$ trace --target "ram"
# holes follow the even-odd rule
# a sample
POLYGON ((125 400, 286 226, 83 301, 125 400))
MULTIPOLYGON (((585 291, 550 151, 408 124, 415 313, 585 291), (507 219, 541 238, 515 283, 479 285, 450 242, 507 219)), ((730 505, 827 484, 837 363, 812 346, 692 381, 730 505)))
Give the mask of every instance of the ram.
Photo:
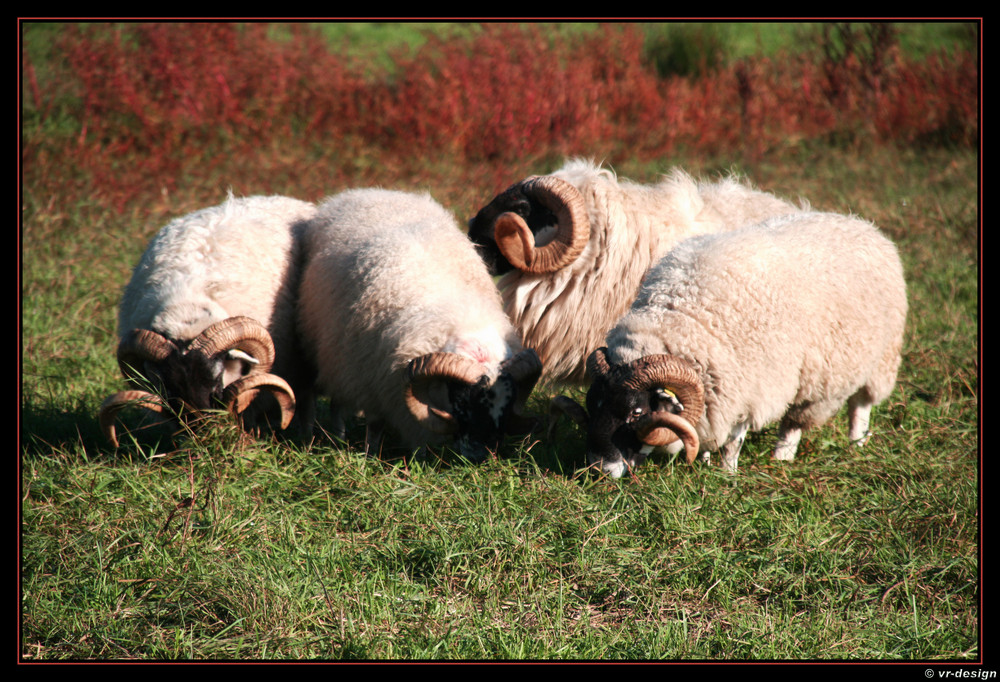
POLYGON ((779 422, 775 459, 793 460, 803 430, 825 423, 847 402, 850 440, 859 446, 868 439, 871 408, 891 394, 900 363, 907 306, 906 286, 897 249, 874 225, 854 217, 812 212, 777 218, 731 232, 690 238, 676 247, 650 270, 629 313, 607 334, 607 347, 595 350, 588 358, 588 371, 594 380, 586 396, 586 410, 564 396, 553 402, 587 429, 588 462, 616 478, 639 463, 656 447, 684 445, 689 463, 701 452, 721 451, 722 467, 735 472, 745 433, 779 422))
POLYGON ((555 383, 582 384, 585 379, 585 360, 591 351, 603 344, 604 335, 629 308, 647 269, 681 240, 689 236, 732 229, 778 215, 799 212, 801 208, 732 178, 701 183, 677 169, 652 186, 625 181, 589 161, 571 160, 551 175, 528 177, 497 196, 469 221, 469 235, 493 275, 503 275, 497 284, 502 292, 504 308, 521 334, 523 343, 536 349, 544 365, 544 378, 555 383))
POLYGON ((316 210, 313 204, 281 196, 233 197, 222 204, 194 212, 169 222, 151 241, 125 289, 119 313, 118 363, 131 388, 108 397, 101 407, 99 419, 108 438, 116 445, 115 416, 127 404, 139 404, 168 416, 191 415, 222 405, 241 413, 246 424, 279 411, 281 427, 286 428, 294 413, 296 390, 306 400, 306 412, 311 412, 311 380, 299 363, 294 323, 299 253, 299 231, 316 210))
POLYGON ((426 194, 368 188, 343 191, 322 203, 306 234, 307 263, 304 268, 299 305, 299 321, 308 356, 317 369, 317 391, 331 399, 337 434, 343 433, 344 417, 362 411, 367 421, 366 452, 380 454, 386 428, 395 431, 407 447, 420 449, 452 440, 465 458, 479 462, 496 448, 504 432, 523 429, 528 420, 520 412, 542 369, 534 351, 524 350, 513 327, 501 308, 498 291, 471 243, 459 229, 452 214, 426 194))

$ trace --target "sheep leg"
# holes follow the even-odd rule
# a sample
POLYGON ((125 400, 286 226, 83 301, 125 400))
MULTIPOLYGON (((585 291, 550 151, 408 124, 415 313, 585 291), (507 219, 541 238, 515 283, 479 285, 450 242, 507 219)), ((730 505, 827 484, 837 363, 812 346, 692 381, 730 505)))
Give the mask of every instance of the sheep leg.
POLYGON ((747 421, 734 426, 727 441, 720 449, 722 469, 729 473, 735 473, 737 470, 739 454, 746 436, 749 424, 747 421))
POLYGON ((337 406, 331 404, 331 432, 335 438, 341 441, 346 441, 346 421, 344 415, 343 410, 337 406))
MULTIPOLYGON (((679 439, 665 446, 665 451, 671 455, 675 455, 684 451, 684 443, 679 439)), ((697 461, 706 466, 711 465, 711 452, 708 450, 704 450, 698 453, 697 461)))
POLYGON ((369 420, 366 425, 365 448, 365 452, 367 456, 376 458, 380 457, 383 443, 384 429, 384 424, 380 421, 373 421, 369 420))
POLYGON ((299 399, 297 405, 295 417, 298 421, 299 436, 302 442, 307 443, 312 442, 314 435, 314 429, 316 422, 316 400, 314 395, 311 391, 299 389, 295 392, 299 399))
POLYGON ((848 400, 849 430, 849 439, 852 445, 860 447, 866 443, 871 434, 869 429, 871 412, 873 404, 871 397, 866 389, 861 389, 848 400))
POLYGON ((778 439, 773 452, 773 459, 780 461, 794 461, 802 434, 802 428, 794 424, 787 420, 782 420, 778 432, 778 439))

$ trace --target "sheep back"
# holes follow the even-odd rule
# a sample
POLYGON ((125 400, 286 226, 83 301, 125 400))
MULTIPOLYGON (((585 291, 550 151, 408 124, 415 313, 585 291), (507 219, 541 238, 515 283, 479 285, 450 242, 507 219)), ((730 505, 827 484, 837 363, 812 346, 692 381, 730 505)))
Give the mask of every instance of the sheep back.
POLYGON ((192 339, 211 324, 233 316, 245 316, 255 319, 269 329, 277 349, 292 347, 299 256, 297 232, 315 210, 314 204, 282 196, 257 196, 238 198, 231 197, 223 204, 197 211, 172 221, 155 236, 136 267, 123 295, 119 316, 119 336, 123 336, 133 329, 150 329, 179 342, 192 339))
POLYGON ((856 392, 865 388, 876 403, 886 399, 894 385, 899 365, 907 307, 905 282, 897 250, 873 225, 857 218, 821 213, 810 213, 778 218, 732 232, 695 237, 680 244, 651 269, 631 310, 608 335, 609 358, 617 364, 651 354, 668 353, 689 361, 701 375, 705 388, 705 414, 698 428, 707 450, 725 443, 733 425, 746 420, 754 431, 788 414, 803 429, 825 422, 856 392))
POLYGON ((340 411, 363 411, 369 420, 384 420, 394 427, 409 445, 438 441, 415 420, 402 402, 408 361, 435 351, 458 352, 483 364, 485 374, 495 375, 500 362, 510 356, 511 348, 520 348, 516 333, 500 307, 499 293, 481 260, 451 214, 428 195, 377 189, 348 190, 323 202, 305 237, 308 259, 303 276, 299 308, 299 319, 307 354, 316 359, 318 388, 340 411))
MULTIPOLYGON (((159 383, 157 401, 188 403, 195 411, 209 407, 213 396, 221 398, 224 389, 237 399, 236 409, 252 424, 274 402, 269 398, 255 402, 259 387, 267 386, 281 405, 283 427, 287 425, 294 402, 293 392, 300 393, 300 404, 311 404, 311 379, 300 363, 294 324, 299 265, 299 231, 315 210, 312 204, 281 196, 256 196, 236 199, 231 194, 225 203, 179 217, 157 232, 135 268, 123 295, 119 313, 119 362, 130 383, 139 380, 124 363, 135 362, 136 339, 143 338, 147 353, 154 337, 180 352, 141 361, 154 363, 145 379, 159 383), (251 379, 240 374, 248 370, 229 365, 219 365, 199 352, 188 353, 189 344, 197 345, 205 340, 200 335, 209 328, 246 329, 245 324, 266 329, 268 341, 242 339, 272 359, 251 379), (252 400, 256 409, 244 413, 252 400)), ((136 391, 127 391, 109 397, 101 407, 101 422, 115 443, 114 415, 136 391)))
MULTIPOLYGON (((603 345, 606 332, 628 311, 647 269, 679 242, 688 237, 733 229, 769 217, 797 212, 803 209, 732 177, 713 183, 699 182, 680 169, 674 169, 655 184, 640 184, 617 178, 614 173, 587 160, 573 159, 552 174, 574 185, 583 195, 591 228, 590 239, 580 256, 571 264, 553 273, 539 274, 511 271, 499 279, 504 308, 521 334, 524 345, 536 348, 545 365, 544 376, 555 382, 583 383, 585 379, 585 359, 592 350, 603 345)), ((539 244, 544 243, 544 235, 538 234, 539 244)))

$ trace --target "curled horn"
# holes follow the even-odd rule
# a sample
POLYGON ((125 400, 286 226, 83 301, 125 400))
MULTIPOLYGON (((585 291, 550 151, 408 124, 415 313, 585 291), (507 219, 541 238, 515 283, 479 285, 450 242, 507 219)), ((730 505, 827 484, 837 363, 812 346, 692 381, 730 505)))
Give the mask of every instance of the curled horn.
POLYGON ((240 415, 257 396, 261 390, 268 390, 274 395, 281 409, 281 428, 285 430, 294 415, 295 405, 294 392, 285 380, 278 376, 270 373, 275 357, 274 343, 267 329, 257 320, 244 316, 234 316, 210 325, 190 343, 188 353, 199 352, 208 357, 233 349, 240 349, 258 361, 247 376, 233 382, 225 388, 222 399, 228 410, 240 415))
POLYGON ((684 444, 686 452, 686 459, 689 464, 693 463, 697 457, 699 449, 699 437, 693 424, 683 417, 666 411, 659 411, 646 415, 636 423, 636 434, 640 441, 647 445, 656 446, 666 445, 679 437, 684 444))
POLYGON ((271 392, 280 405, 282 415, 281 420, 281 428, 286 429, 294 415, 295 405, 295 398, 293 390, 285 380, 273 374, 267 373, 254 373, 240 379, 227 386, 223 394, 223 401, 227 409, 238 414, 242 413, 256 397, 261 390, 267 390, 271 392))
MULTIPOLYGON (((684 409, 682 416, 692 426, 697 425, 704 412, 704 388, 698 375, 690 365, 681 359, 668 355, 652 355, 638 359, 628 365, 628 376, 622 383, 627 390, 647 391, 657 389, 664 389, 673 393, 684 409)), ((677 429, 664 423, 661 433, 648 436, 659 445, 663 445, 685 436, 675 433, 677 429)), ((688 452, 689 461, 693 461, 689 444, 685 441, 688 452)), ((643 442, 651 443, 640 437, 643 442)))
POLYGON ((243 316, 235 316, 210 325, 190 343, 188 352, 199 351, 209 358, 221 352, 235 348, 243 350, 260 362, 251 370, 255 373, 267 373, 274 363, 275 351, 272 339, 266 328, 259 321, 243 316))
POLYGON ((572 184, 553 176, 531 176, 520 183, 521 191, 537 200, 556 214, 558 225, 556 235, 550 243, 536 248, 533 234, 523 218, 514 212, 503 213, 496 219, 494 227, 494 238, 500 251, 509 262, 520 270, 537 274, 554 272, 570 264, 580 255, 590 238, 589 220, 582 195, 572 184))
POLYGON ((119 443, 116 435, 115 424, 115 419, 118 412, 125 407, 131 404, 138 404, 159 413, 163 412, 167 407, 162 398, 146 391, 136 390, 128 390, 111 395, 103 401, 99 411, 99 420, 102 431, 116 448, 119 443))
POLYGON ((121 372, 127 378, 136 379, 147 361, 155 363, 161 362, 171 355, 176 349, 175 344, 159 333, 146 329, 134 329, 121 340, 117 350, 117 358, 121 372))
POLYGON ((430 383, 436 380, 449 380, 472 384, 479 380, 483 373, 482 365, 464 356, 452 353, 436 352, 416 358, 408 364, 408 378, 404 392, 404 400, 408 409, 423 426, 436 433, 452 433, 456 427, 454 417, 441 409, 430 406, 423 398, 430 383))

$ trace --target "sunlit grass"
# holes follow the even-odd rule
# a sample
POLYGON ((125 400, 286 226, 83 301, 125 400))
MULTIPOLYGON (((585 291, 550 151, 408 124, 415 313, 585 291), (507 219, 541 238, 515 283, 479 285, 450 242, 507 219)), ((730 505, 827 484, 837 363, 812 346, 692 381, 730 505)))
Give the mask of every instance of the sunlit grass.
MULTIPOLYGON (((560 157, 483 164, 452 156, 414 160, 372 149, 350 155, 330 141, 307 147, 266 143, 250 158, 228 157, 225 145, 203 149, 162 177, 140 177, 130 202, 92 192, 83 171, 46 161, 55 174, 24 186, 22 222, 21 511, 21 646, 22 660, 131 659, 807 660, 975 661, 979 656, 980 587, 978 161, 973 149, 829 144, 823 140, 802 142, 751 157, 740 152, 648 159, 609 158, 620 175, 647 182, 674 164, 707 176, 736 169, 769 192, 873 219, 899 246, 909 286, 910 314, 898 388, 873 414, 874 437, 863 450, 848 448, 844 414, 805 437, 796 463, 772 462, 773 427, 747 439, 738 476, 655 456, 630 479, 612 481, 584 475, 583 437, 567 420, 556 423, 553 437, 508 442, 500 457, 476 468, 453 460, 447 449, 430 463, 367 459, 360 448, 364 422, 352 423, 347 446, 322 438, 309 445, 242 434, 223 416, 193 434, 129 433, 140 421, 137 413, 124 413, 122 447, 111 449, 95 422, 100 399, 123 386, 114 358, 117 305, 130 271, 156 230, 174 216, 221 201, 230 185, 240 194, 279 191, 313 200, 353 184, 428 190, 464 220, 501 185, 560 157)), ((528 409, 544 418, 551 389, 540 386, 528 409)), ((143 151, 119 159, 120 168, 143 165, 143 151)))

